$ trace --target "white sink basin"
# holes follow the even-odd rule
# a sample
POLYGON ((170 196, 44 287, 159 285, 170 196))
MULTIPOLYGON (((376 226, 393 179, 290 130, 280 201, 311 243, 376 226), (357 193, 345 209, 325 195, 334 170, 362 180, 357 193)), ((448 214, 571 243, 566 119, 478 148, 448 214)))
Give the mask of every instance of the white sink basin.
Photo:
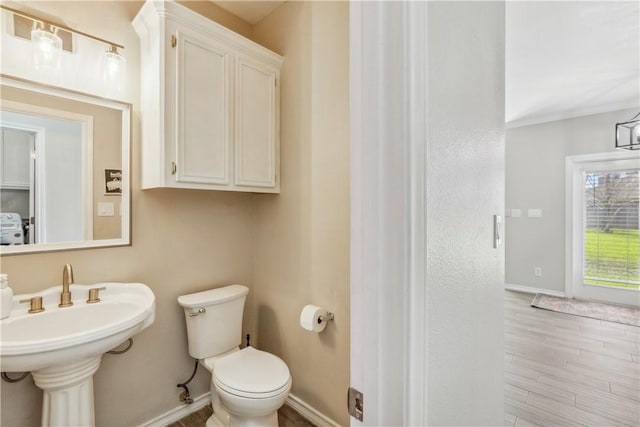
POLYGON ((94 426, 93 390, 92 377, 99 367, 102 355, 153 323, 155 315, 155 295, 146 285, 137 283, 102 283, 91 285, 70 285, 73 306, 58 308, 62 286, 52 287, 36 293, 16 295, 10 317, 0 320, 0 369, 4 372, 23 372, 30 371, 37 386, 44 390, 42 426, 94 426), (28 314, 29 304, 19 304, 20 300, 29 299, 36 296, 42 296, 44 312, 28 314), (100 302, 87 304, 89 289, 105 287, 99 294, 100 302))
POLYGON ((0 321, 0 366, 3 372, 15 372, 32 371, 74 360, 102 354, 123 342, 151 324, 154 320, 155 308, 155 296, 146 285, 134 283, 103 283, 92 285, 70 285, 74 306, 58 308, 61 286, 52 287, 40 292, 15 296, 13 309, 9 318, 0 321), (34 296, 42 296, 45 311, 33 314, 28 313, 29 304, 20 304, 19 300, 29 299, 34 296), (100 302, 87 304, 89 288, 106 287, 100 293, 100 302))

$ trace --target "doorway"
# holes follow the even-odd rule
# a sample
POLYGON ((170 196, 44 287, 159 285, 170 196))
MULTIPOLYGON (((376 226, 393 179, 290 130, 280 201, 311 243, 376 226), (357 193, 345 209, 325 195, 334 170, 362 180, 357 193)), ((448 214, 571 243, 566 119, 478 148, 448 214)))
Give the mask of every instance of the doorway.
POLYGON ((91 128, 93 119, 88 116, 50 110, 36 111, 30 105, 14 102, 4 101, 0 121, 2 128, 2 170, 0 186, 0 194, 2 198, 1 212, 19 214, 24 224, 24 244, 54 243, 65 241, 91 240, 93 234, 93 187, 89 184, 92 171, 93 157, 91 128))
POLYGON ((0 142, 0 149, 1 157, 0 166, 1 210, 3 214, 2 235, 2 245, 8 245, 34 244, 35 240, 36 220, 36 141, 41 140, 44 130, 36 127, 27 128, 17 124, 11 125, 5 121, 1 127, 0 142))
POLYGON ((566 240, 567 262, 566 279, 568 297, 639 306, 640 302, 640 265, 638 236, 639 232, 640 158, 631 152, 614 152, 603 154, 569 156, 566 161, 566 215, 567 235, 566 240))

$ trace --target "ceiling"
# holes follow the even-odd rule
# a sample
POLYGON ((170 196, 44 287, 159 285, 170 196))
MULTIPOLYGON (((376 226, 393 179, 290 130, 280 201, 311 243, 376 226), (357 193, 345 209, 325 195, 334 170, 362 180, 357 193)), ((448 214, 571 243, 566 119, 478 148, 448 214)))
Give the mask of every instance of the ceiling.
POLYGON ((251 0, 231 1, 227 1, 211 0, 217 5, 247 22, 253 25, 255 24, 273 12, 278 7, 286 1, 281 1, 269 0, 255 1, 251 0))
POLYGON ((640 1, 625 2, 559 1, 507 1, 506 8, 506 121, 510 126, 523 125, 628 108, 640 109, 640 1))
MULTIPOLYGON (((640 1, 506 1, 506 41, 505 63, 506 104, 505 119, 510 127, 629 108, 640 109, 640 1)), ((278 8, 284 1, 213 1, 214 3, 251 24, 255 24, 278 8)))

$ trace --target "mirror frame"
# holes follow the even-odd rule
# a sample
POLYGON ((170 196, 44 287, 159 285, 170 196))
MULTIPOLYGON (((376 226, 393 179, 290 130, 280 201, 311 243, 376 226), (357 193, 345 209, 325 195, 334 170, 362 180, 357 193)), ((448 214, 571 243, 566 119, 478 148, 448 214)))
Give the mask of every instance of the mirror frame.
MULTIPOLYGON (((0 85, 31 91, 76 101, 88 103, 120 111, 122 115, 121 144, 121 163, 123 179, 126 184, 122 187, 121 204, 121 237, 116 239, 109 239, 36 244, 30 245, 0 245, 0 256, 74 250, 123 246, 131 246, 131 224, 132 220, 131 211, 131 148, 132 130, 131 126, 132 116, 132 105, 125 102, 109 99, 54 86, 39 83, 11 76, 0 74, 0 85)), ((0 96, 0 109, 2 106, 2 100, 0 96)))

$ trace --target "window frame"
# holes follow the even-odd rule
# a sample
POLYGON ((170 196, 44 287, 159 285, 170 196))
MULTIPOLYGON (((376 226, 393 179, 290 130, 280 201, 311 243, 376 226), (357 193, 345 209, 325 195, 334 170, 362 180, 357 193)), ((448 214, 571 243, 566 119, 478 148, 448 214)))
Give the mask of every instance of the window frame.
POLYGON ((639 290, 603 286, 584 283, 584 231, 585 215, 583 207, 584 203, 584 188, 583 175, 585 171, 591 172, 595 171, 640 168, 640 154, 632 152, 607 152, 594 154, 567 156, 565 160, 565 252, 566 256, 565 281, 565 292, 567 297, 577 297, 606 300, 611 302, 625 304, 640 305, 640 294, 639 290))

